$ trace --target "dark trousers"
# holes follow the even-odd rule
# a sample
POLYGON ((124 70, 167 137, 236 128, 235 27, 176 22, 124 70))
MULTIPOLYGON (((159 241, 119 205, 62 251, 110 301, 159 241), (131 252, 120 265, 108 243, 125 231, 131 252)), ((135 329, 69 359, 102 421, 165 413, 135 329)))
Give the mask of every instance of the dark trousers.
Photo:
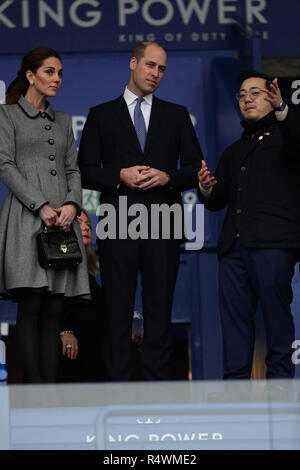
POLYGON ((28 289, 24 289, 19 295, 16 328, 16 336, 18 348, 23 365, 26 383, 52 383, 56 382, 58 363, 58 358, 61 351, 60 339, 59 334, 64 301, 63 296, 59 295, 43 294, 37 293, 28 289))
POLYGON ((267 348, 266 360, 267 372, 267 378, 290 378, 294 376, 294 365, 291 360, 293 351, 292 346, 294 339, 294 323, 290 307, 293 295, 291 284, 298 253, 292 250, 272 249, 248 249, 238 240, 229 253, 220 259, 219 268, 219 298, 223 340, 224 362, 224 379, 235 379, 250 378, 251 374, 255 337, 255 315, 258 302, 260 303, 263 315, 265 327, 267 348))
POLYGON ((131 336, 138 272, 141 276, 144 325, 144 332, 142 350, 143 373, 146 380, 168 380, 170 376, 171 346, 171 317, 173 297, 179 264, 179 244, 177 240, 102 240, 98 245, 104 308, 104 326, 103 354, 108 381, 125 381, 130 380, 132 372, 131 357, 132 353, 131 336))

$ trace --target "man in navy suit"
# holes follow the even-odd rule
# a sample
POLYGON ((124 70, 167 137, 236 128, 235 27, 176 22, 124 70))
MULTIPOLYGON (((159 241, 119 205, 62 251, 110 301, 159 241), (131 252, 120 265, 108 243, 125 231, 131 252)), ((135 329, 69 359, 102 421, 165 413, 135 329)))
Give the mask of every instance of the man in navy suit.
POLYGON ((299 210, 300 190, 300 155, 299 120, 292 108, 283 102, 277 80, 255 71, 247 71, 240 76, 237 96, 241 113, 244 119, 241 123, 244 129, 241 137, 223 152, 213 177, 203 160, 199 176, 199 197, 207 209, 215 211, 228 207, 218 245, 219 267, 219 294, 224 350, 224 379, 249 379, 251 374, 255 335, 255 314, 259 302, 264 316, 267 348, 266 360, 267 378, 290 378, 294 376, 294 365, 292 360, 294 335, 294 323, 290 306, 293 295, 291 285, 295 263, 299 260, 300 240, 300 214, 299 210))
MULTIPOLYGON (((153 96, 153 92, 158 88, 166 70, 167 60, 166 52, 158 43, 146 42, 136 46, 130 61, 130 79, 123 95, 114 100, 95 107, 90 110, 83 132, 79 152, 79 164, 82 174, 83 187, 101 192, 101 205, 108 204, 116 211, 117 228, 106 238, 97 230, 102 285, 103 289, 105 325, 103 345, 108 380, 118 381, 129 380, 131 376, 131 329, 138 273, 141 275, 144 324, 142 355, 144 377, 148 380, 166 380, 170 378, 171 340, 171 311, 179 261, 179 248, 182 238, 175 235, 183 225, 177 211, 168 232, 164 232, 162 220, 155 224, 150 216, 152 209, 161 205, 165 208, 179 207, 182 216, 181 192, 197 186, 197 172, 201 166, 202 152, 188 113, 185 107, 161 100, 153 96), (141 223, 143 236, 137 238, 124 233, 125 210, 131 215, 127 221, 128 229, 137 204, 145 209, 146 214, 141 223)), ((104 218, 102 213, 98 226, 104 218)))

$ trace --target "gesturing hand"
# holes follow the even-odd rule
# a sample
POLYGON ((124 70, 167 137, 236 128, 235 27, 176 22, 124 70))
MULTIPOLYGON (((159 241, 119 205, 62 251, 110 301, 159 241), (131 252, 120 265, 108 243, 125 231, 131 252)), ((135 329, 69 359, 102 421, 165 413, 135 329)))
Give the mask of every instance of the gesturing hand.
POLYGON ((213 186, 217 183, 214 176, 210 177, 210 172, 207 167, 206 163, 203 159, 201 163, 202 166, 199 172, 198 173, 198 178, 201 185, 206 190, 213 186))
POLYGON ((274 108, 279 107, 283 100, 282 99, 281 93, 278 84, 278 80, 276 77, 270 84, 270 88, 267 92, 265 98, 266 101, 270 102, 273 107, 274 108))

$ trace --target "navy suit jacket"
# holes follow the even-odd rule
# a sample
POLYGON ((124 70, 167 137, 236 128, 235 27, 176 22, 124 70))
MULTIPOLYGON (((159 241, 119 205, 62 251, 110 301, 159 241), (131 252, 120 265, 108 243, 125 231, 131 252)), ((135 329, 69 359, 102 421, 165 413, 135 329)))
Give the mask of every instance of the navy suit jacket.
POLYGON ((78 162, 82 175, 82 184, 84 188, 101 191, 101 202, 108 202, 118 206, 119 195, 124 195, 128 196, 128 204, 140 202, 146 204, 157 204, 166 203, 171 205, 175 202, 181 202, 181 192, 197 186, 197 173, 201 167, 202 151, 189 115, 185 107, 161 100, 153 96, 151 114, 144 153, 140 146, 133 123, 123 96, 114 100, 101 104, 90 109, 83 131, 80 145, 78 162), (154 168, 165 171, 171 176, 168 185, 144 191, 133 190, 120 182, 120 170, 136 165, 148 165, 154 168))

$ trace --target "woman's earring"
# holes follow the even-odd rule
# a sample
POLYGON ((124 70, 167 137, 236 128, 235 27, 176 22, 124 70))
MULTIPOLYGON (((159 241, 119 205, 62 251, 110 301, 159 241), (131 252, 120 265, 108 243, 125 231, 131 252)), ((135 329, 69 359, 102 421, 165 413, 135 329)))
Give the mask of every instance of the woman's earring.
POLYGON ((29 80, 30 85, 34 85, 34 81, 33 80, 29 80))

